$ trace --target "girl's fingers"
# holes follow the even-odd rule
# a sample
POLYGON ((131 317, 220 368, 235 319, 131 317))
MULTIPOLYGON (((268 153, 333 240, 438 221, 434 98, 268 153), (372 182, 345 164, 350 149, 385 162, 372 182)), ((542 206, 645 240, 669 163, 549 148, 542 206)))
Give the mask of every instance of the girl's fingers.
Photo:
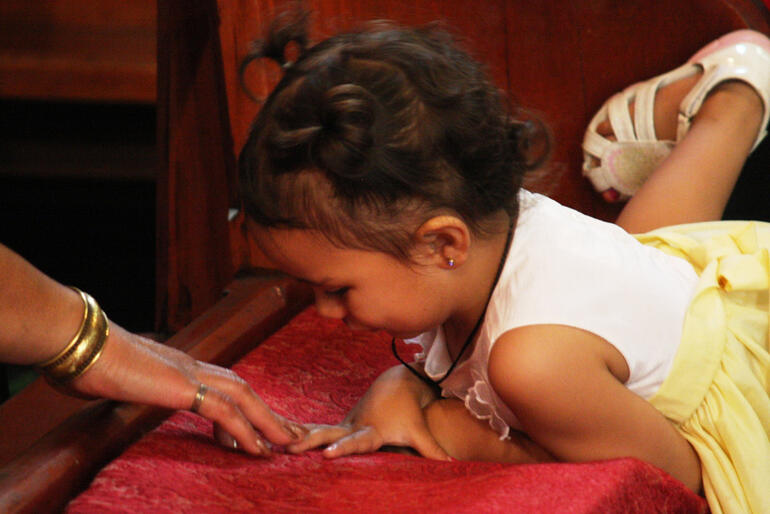
POLYGON ((323 451, 323 455, 328 458, 335 458, 347 455, 373 452, 382 447, 383 443, 382 439, 376 430, 372 427, 366 426, 338 440, 323 451))
MULTIPOLYGON (((361 428, 350 434, 339 439, 324 450, 323 455, 329 458, 335 458, 347 455, 376 452, 385 444, 379 432, 372 427, 368 426, 361 428)), ((441 448, 430 433, 426 429, 413 433, 411 441, 408 445, 401 443, 388 442, 388 444, 394 444, 398 446, 406 446, 416 449, 423 457, 439 460, 451 461, 451 457, 441 448)))
POLYGON ((293 453, 300 453, 312 449, 331 444, 350 434, 352 429, 346 425, 316 425, 310 424, 304 426, 308 431, 304 439, 297 443, 287 446, 287 450, 293 453))

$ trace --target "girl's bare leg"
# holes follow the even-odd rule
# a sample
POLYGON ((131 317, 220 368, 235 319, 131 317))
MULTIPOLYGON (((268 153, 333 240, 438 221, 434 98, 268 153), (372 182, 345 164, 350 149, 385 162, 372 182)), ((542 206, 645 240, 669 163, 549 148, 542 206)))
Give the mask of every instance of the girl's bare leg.
MULTIPOLYGON (((616 223, 631 233, 641 233, 663 226, 720 219, 757 134, 763 113, 763 103, 753 88, 740 81, 728 81, 716 87, 704 102, 694 120, 688 133, 625 206, 616 223)), ((699 75, 676 82, 658 91, 655 108, 655 127, 659 139, 675 139, 679 103, 698 80, 699 75)), ((606 136, 613 136, 608 122, 599 127, 599 132, 606 136)))
POLYGON ((468 460, 513 463, 526 463, 547 462, 555 460, 552 456, 522 433, 512 430, 510 439, 501 441, 498 434, 492 430, 487 421, 477 419, 469 413, 462 402, 456 399, 441 399, 433 402, 425 408, 426 420, 430 431, 440 446, 452 457, 459 460, 468 460))

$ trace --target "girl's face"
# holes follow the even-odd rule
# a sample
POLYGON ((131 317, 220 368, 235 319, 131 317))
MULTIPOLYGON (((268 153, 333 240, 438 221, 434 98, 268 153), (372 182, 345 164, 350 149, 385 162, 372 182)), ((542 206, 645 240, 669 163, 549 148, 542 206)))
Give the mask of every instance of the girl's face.
POLYGON ((452 313, 449 299, 441 295, 446 277, 441 267, 408 263, 382 252, 337 248, 321 235, 308 230, 266 229, 251 225, 251 231, 260 247, 275 268, 311 285, 314 291, 316 307, 321 316, 343 320, 352 330, 384 330, 397 338, 409 338, 442 324, 452 313))

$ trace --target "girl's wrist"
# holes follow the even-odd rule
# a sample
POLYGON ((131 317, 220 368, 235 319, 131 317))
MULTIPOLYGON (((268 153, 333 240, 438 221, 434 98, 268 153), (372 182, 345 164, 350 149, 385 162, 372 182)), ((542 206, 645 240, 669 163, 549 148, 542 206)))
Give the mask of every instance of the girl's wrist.
MULTIPOLYGON (((420 379, 411 371, 403 365, 398 365, 400 378, 407 381, 409 389, 415 396, 422 409, 439 397, 437 391, 426 382, 420 379)), ((413 370, 425 376, 424 366, 424 362, 412 362, 410 365, 413 370)))

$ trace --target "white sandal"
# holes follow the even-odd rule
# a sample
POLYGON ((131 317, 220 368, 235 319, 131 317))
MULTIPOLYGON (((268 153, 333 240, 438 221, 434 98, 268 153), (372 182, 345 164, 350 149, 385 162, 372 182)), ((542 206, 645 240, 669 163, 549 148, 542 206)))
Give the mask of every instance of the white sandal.
POLYGON ((684 137, 707 95, 720 83, 730 80, 741 80, 754 88, 763 101, 764 107, 763 121, 752 150, 756 148, 765 136, 770 112, 770 39, 761 33, 749 30, 739 30, 725 35, 701 49, 685 64, 667 73, 644 82, 637 83, 614 95, 604 104, 590 122, 583 141, 584 158, 583 173, 593 184, 596 190, 603 193, 614 190, 620 200, 626 200, 632 196, 677 143, 684 137), (680 104, 676 141, 660 141, 656 139, 653 116, 655 97, 658 90, 666 85, 695 74, 702 69, 704 74, 680 104), (616 141, 611 141, 596 132, 598 125, 609 118, 616 141), (635 101, 634 120, 629 113, 629 104, 635 101))

